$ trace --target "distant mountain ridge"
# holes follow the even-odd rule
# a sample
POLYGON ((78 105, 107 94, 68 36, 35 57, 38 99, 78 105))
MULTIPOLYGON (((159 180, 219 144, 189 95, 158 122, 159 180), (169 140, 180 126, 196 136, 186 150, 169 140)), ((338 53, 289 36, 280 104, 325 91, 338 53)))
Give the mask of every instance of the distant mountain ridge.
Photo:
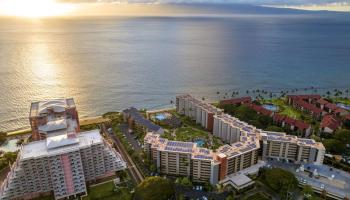
POLYGON ((198 13, 209 14, 322 14, 342 14, 347 15, 350 13, 343 13, 332 11, 323 10, 319 11, 302 10, 289 8, 280 8, 267 6, 263 6, 247 4, 213 3, 170 3, 167 5, 172 5, 179 8, 183 7, 185 9, 189 9, 197 11, 198 13))

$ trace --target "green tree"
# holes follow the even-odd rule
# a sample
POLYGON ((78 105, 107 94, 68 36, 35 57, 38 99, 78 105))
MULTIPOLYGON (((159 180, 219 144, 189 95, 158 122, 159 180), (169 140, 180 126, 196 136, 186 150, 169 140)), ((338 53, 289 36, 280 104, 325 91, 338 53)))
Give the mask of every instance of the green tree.
POLYGON ((256 116, 256 112, 247 106, 245 105, 241 105, 241 107, 240 105, 236 111, 236 117, 243 121, 248 121, 254 119, 256 116))
POLYGON ((0 145, 4 143, 6 141, 6 137, 8 135, 4 132, 0 132, 0 145))
POLYGON ((302 191, 304 195, 305 198, 308 199, 312 199, 312 198, 314 194, 313 188, 309 185, 304 185, 302 191))
POLYGON ((290 172, 286 170, 279 168, 273 168, 271 169, 267 169, 263 171, 263 178, 267 185, 274 190, 280 194, 282 199, 286 199, 288 192, 295 190, 297 188, 298 182, 294 175, 290 172))
POLYGON ((342 129, 338 131, 337 131, 334 136, 334 138, 340 141, 344 144, 350 144, 350 130, 342 129))
POLYGON ((182 185, 187 186, 192 186, 192 183, 188 177, 184 177, 183 179, 182 177, 181 183, 182 185))
POLYGON ((230 195, 226 197, 226 200, 234 200, 234 199, 233 195, 230 195))
POLYGON ((273 126, 269 126, 264 130, 268 131, 279 132, 283 132, 284 131, 283 128, 276 126, 275 126, 271 125, 273 126))
POLYGON ((267 128, 271 123, 272 125, 272 118, 268 116, 262 115, 258 115, 257 119, 260 123, 261 124, 263 129, 267 128))
POLYGON ((173 186, 171 182, 163 178, 159 177, 148 177, 143 181, 136 187, 135 194, 136 199, 143 200, 151 200, 155 199, 160 200, 166 200, 170 198, 175 194, 173 186))
POLYGON ((330 153, 340 154, 344 152, 345 150, 346 152, 346 145, 340 141, 336 139, 324 139, 322 143, 323 143, 327 151, 332 152, 330 153))

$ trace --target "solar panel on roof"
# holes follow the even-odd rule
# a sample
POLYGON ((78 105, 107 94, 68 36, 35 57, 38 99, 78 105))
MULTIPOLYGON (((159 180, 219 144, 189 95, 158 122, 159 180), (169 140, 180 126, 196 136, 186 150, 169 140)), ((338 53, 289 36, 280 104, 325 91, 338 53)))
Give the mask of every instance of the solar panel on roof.
POLYGON ((194 158, 203 159, 212 159, 213 157, 212 156, 200 155, 195 155, 194 158))
POLYGON ((234 156, 240 154, 237 152, 234 152, 230 153, 230 156, 234 156))
POLYGON ((210 154, 210 151, 206 149, 200 149, 199 152, 201 153, 210 154))
POLYGON ((253 149, 254 148, 247 146, 249 147, 246 147, 242 149, 240 149, 240 153, 241 151, 242 153, 253 149))
POLYGON ((234 146, 239 147, 243 146, 242 145, 241 143, 235 143, 234 146))

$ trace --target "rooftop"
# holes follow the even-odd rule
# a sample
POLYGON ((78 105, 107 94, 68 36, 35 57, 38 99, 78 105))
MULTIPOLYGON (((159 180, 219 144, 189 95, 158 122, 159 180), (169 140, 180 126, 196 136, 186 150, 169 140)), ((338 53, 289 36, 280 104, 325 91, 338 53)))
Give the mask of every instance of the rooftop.
POLYGON ((60 113, 65 111, 66 109, 71 108, 75 108, 75 103, 72 97, 67 99, 58 99, 42 101, 37 102, 33 102, 31 105, 30 113, 30 117, 37 117, 39 116, 48 114, 49 111, 51 111, 55 113, 60 113))
POLYGON ((83 132, 79 134, 74 137, 70 137, 67 135, 60 135, 48 138, 46 140, 42 140, 29 143, 22 146, 22 150, 20 152, 21 159, 29 159, 46 156, 54 155, 72 151, 92 145, 92 144, 101 143, 103 142, 102 136, 100 135, 99 130, 93 130, 91 131, 83 132))
POLYGON ((144 118, 136 108, 132 107, 128 108, 130 109, 123 110, 124 113, 128 113, 137 123, 142 125, 146 127, 150 131, 152 131, 156 132, 161 129, 161 127, 155 124, 149 120, 144 118))
POLYGON ((249 96, 246 97, 236 98, 221 100, 220 103, 221 105, 234 104, 246 103, 250 103, 252 102, 252 98, 249 96))

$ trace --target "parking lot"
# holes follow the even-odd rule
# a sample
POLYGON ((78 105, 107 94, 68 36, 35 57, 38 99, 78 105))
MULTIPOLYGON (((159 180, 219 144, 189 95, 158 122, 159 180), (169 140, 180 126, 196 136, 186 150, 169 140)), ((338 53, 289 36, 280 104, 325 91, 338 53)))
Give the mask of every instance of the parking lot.
POLYGON ((267 167, 279 167, 287 170, 292 172, 296 177, 301 185, 309 185, 313 187, 317 191, 321 191, 325 190, 328 193, 343 197, 347 196, 348 198, 350 195, 350 174, 340 170, 332 168, 326 165, 320 165, 304 164, 304 170, 300 170, 300 165, 297 164, 287 163, 279 161, 268 161, 267 167))

